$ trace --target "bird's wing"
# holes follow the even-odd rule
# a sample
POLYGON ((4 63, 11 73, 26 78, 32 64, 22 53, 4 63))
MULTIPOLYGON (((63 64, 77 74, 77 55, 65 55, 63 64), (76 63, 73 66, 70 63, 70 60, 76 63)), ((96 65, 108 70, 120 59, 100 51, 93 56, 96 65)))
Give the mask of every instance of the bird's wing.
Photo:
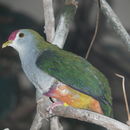
POLYGON ((105 103, 111 104, 111 94, 109 86, 107 80, 101 72, 99 71, 83 58, 74 54, 70 52, 65 51, 55 46, 52 47, 54 48, 51 47, 47 49, 46 48, 38 58, 36 62, 37 66, 42 70, 50 75, 54 77, 58 80, 81 92, 91 96, 105 103))

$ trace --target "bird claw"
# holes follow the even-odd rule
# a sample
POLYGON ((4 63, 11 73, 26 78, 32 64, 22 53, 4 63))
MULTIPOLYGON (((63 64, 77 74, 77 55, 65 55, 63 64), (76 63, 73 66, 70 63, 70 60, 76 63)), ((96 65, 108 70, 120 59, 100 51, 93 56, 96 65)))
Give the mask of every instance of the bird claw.
POLYGON ((55 102, 51 104, 47 109, 47 110, 49 113, 50 114, 54 113, 51 111, 56 107, 64 104, 61 102, 55 102))

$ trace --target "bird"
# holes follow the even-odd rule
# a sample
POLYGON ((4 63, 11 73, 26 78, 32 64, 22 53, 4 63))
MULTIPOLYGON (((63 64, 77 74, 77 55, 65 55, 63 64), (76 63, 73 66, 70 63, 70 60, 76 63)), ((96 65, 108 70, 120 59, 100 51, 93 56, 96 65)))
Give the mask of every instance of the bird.
POLYGON ((85 59, 84 58, 73 53, 62 49, 48 42, 37 32, 31 29, 20 29, 16 30, 9 35, 7 42, 3 43, 2 48, 9 46, 13 48, 18 52, 23 70, 28 78, 36 88, 41 94, 49 97, 54 98, 57 100, 54 104, 62 104, 65 106, 70 106, 81 109, 85 109, 102 114, 108 116, 112 116, 112 99, 110 87, 107 78, 96 68, 85 59))

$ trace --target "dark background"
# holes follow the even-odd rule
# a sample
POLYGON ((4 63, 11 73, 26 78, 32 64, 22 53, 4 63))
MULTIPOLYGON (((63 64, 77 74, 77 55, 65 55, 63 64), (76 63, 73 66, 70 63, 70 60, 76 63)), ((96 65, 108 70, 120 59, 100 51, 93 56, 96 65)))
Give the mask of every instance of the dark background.
MULTIPOLYGON (((43 35, 44 35, 43 30, 44 24, 43 15, 42 0, 38 1, 32 0, 25 0, 21 1, 15 0, 1 0, 0 3, 0 129, 7 128, 7 127, 13 130, 27 130, 29 129, 35 114, 35 106, 36 108, 35 99, 35 89, 24 74, 21 68, 20 61, 18 55, 16 51, 9 47, 5 49, 1 49, 2 43, 7 40, 8 37, 11 32, 17 29, 24 28, 30 28, 34 29, 43 35)), ((126 87, 128 99, 130 102, 129 90, 130 92, 130 68, 129 70, 130 63, 129 58, 130 53, 128 52, 127 48, 118 37, 108 24, 105 17, 101 14, 100 20, 100 24, 96 40, 88 58, 89 62, 90 62, 102 72, 105 74, 109 81, 111 87, 113 100, 113 108, 114 118, 123 122, 127 122, 127 116, 126 114, 124 100, 122 92, 121 79, 115 76, 115 72, 124 75, 126 79, 126 87)), ((71 51, 75 53, 84 57, 87 51, 89 45, 92 39, 94 32, 97 8, 95 0, 86 0, 84 1, 80 1, 79 7, 77 11, 76 15, 66 42, 64 49, 71 51)), ((129 16, 129 0, 114 0, 116 1, 109 0, 110 4, 120 18, 128 32, 130 27, 129 16)), ((103 128, 75 120, 62 118, 61 121, 66 130, 73 130, 71 129, 80 130, 87 130, 85 129, 93 130, 97 129, 101 130, 103 128)), ((55 12, 55 16, 57 16, 60 9, 63 1, 59 0, 54 0, 55 12)))

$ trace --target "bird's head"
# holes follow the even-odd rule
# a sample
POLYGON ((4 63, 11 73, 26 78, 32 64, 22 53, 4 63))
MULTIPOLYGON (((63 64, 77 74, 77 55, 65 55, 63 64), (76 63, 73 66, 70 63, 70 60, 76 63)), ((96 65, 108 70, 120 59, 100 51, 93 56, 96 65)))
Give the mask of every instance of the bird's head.
POLYGON ((29 51, 28 49, 32 50, 39 47, 36 46, 40 46, 37 44, 43 43, 45 40, 36 32, 30 29, 19 29, 21 30, 17 30, 11 33, 9 37, 7 42, 5 42, 2 46, 2 48, 4 48, 8 46, 10 46, 17 50, 20 54, 21 51, 25 51, 25 50, 29 51))

